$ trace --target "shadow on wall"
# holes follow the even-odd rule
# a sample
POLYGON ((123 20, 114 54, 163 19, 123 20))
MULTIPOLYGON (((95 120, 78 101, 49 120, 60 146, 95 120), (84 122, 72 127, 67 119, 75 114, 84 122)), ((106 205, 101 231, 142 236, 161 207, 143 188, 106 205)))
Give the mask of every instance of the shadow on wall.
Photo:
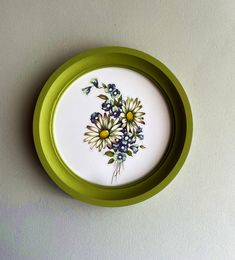
POLYGON ((23 106, 22 110, 17 111, 21 113, 19 122, 20 122, 21 136, 20 136, 22 144, 21 144, 24 148, 24 153, 28 160, 31 156, 31 161, 33 162, 34 170, 32 174, 38 175, 38 181, 43 182, 43 185, 47 185, 49 190, 53 188, 53 192, 58 192, 67 196, 64 192, 59 189, 49 177, 44 170, 37 156, 34 144, 32 132, 32 125, 33 115, 35 107, 39 94, 45 83, 50 76, 58 67, 71 58, 83 51, 88 49, 98 47, 96 46, 88 46, 84 47, 81 47, 76 50, 69 50, 69 53, 63 53, 59 56, 53 59, 48 58, 45 64, 40 65, 41 71, 37 70, 36 69, 34 78, 31 74, 31 81, 26 84, 31 86, 26 87, 27 93, 24 97, 24 101, 22 105, 23 106), (48 59, 50 62, 48 63, 48 59))

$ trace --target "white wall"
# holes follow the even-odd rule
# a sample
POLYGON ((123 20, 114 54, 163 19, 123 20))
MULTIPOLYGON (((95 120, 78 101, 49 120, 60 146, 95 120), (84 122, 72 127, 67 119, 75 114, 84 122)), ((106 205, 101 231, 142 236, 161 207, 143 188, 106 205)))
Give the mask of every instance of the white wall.
POLYGON ((162 1, 151 0, 141 1, 108 1, 103 0, 87 1, 10 1, 0 0, 0 117, 1 121, 0 138, 0 259, 98 259, 102 260, 117 259, 234 259, 235 253, 235 99, 235 5, 234 0, 162 1), (183 84, 191 102, 194 119, 194 135, 190 154, 179 175, 166 189, 156 196, 143 203, 123 208, 101 208, 87 205, 72 199, 59 190, 49 179, 40 165, 34 150, 32 141, 31 122, 34 106, 38 94, 45 81, 56 67, 68 59, 85 49, 107 45, 121 45, 139 49, 154 55, 169 67, 183 84))

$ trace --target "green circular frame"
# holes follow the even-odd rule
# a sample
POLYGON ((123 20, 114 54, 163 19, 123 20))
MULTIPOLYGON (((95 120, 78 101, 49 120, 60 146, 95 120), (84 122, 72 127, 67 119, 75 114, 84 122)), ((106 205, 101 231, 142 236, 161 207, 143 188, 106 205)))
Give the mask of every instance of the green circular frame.
POLYGON ((182 166, 188 154, 191 143, 193 126, 191 108, 187 97, 180 83, 168 68, 155 58, 143 52, 133 49, 122 47, 104 47, 90 50, 82 53, 69 60, 56 70, 47 81, 40 94, 35 108, 33 122, 33 134, 36 150, 39 158, 44 168, 53 181, 64 191, 73 197, 87 203, 96 205, 113 207, 131 205, 142 201, 156 194, 171 182, 182 166), (171 136, 167 150, 164 155, 159 164, 149 173, 145 177, 126 185, 116 186, 104 186, 91 183, 79 177, 68 168, 61 158, 55 146, 52 129, 54 112, 59 99, 70 84, 77 78, 86 73, 95 69, 114 66, 128 68, 136 71, 142 74, 148 78, 160 89, 168 104, 171 116, 171 136))

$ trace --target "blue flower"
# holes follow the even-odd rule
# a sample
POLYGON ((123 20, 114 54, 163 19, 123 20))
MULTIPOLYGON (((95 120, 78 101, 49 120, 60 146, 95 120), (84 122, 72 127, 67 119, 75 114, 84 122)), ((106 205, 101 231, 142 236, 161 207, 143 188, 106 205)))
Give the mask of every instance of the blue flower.
POLYGON ((119 145, 118 141, 117 143, 112 143, 112 146, 108 148, 112 149, 116 152, 118 149, 119 145))
POLYGON ((130 146, 130 148, 133 152, 135 155, 137 153, 139 149, 138 145, 134 145, 130 146))
POLYGON ((122 143, 126 145, 127 145, 129 140, 129 136, 128 135, 124 135, 122 139, 122 143))
POLYGON ((127 135, 128 134, 127 129, 126 127, 123 127, 122 131, 124 135, 127 135))
POLYGON ((138 127, 136 131, 136 136, 141 140, 145 139, 144 138, 144 135, 141 133, 143 133, 143 129, 140 127, 138 127))
POLYGON ((114 159, 119 163, 124 162, 126 159, 126 154, 125 153, 121 153, 119 152, 114 155, 114 159))
POLYGON ((83 93, 87 95, 90 93, 92 87, 90 86, 88 87, 86 87, 82 89, 83 93))
POLYGON ((137 135, 137 137, 141 140, 145 139, 144 138, 144 135, 140 134, 142 135, 137 135))
POLYGON ((140 127, 138 127, 136 131, 137 134, 141 133, 142 131, 143 133, 143 129, 140 127))
POLYGON ((115 98, 119 97, 121 93, 120 92, 118 89, 114 89, 111 93, 111 97, 114 98, 115 98))
POLYGON ((121 139, 123 144, 128 144, 132 142, 132 137, 127 134, 124 134, 122 138, 123 139, 121 139))
POLYGON ((114 106, 113 106, 110 111, 110 115, 114 117, 115 118, 119 117, 119 116, 121 113, 120 109, 118 107, 114 106))
POLYGON ((107 89, 109 93, 113 92, 116 88, 116 85, 114 84, 108 84, 108 89, 107 89))
POLYGON ((133 144, 136 142, 136 136, 132 136, 134 137, 131 137, 131 139, 130 143, 133 144))
POLYGON ((121 153, 122 152, 126 153, 128 150, 128 145, 122 142, 120 142, 119 145, 118 149, 121 153))
POLYGON ((97 112, 95 112, 91 114, 90 119, 91 122, 94 123, 98 120, 100 114, 101 117, 101 114, 97 112))
POLYGON ((119 100, 116 104, 117 107, 121 109, 122 109, 122 106, 124 102, 123 101, 122 99, 120 102, 119 100))
POLYGON ((110 111, 110 110, 112 107, 112 103, 108 100, 103 103, 102 104, 102 109, 105 111, 110 111))

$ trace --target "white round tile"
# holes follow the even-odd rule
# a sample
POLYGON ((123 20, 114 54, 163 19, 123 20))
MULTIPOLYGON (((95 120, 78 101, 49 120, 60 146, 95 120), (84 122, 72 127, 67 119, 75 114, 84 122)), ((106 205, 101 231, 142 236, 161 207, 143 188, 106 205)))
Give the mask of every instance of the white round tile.
POLYGON ((129 69, 113 67, 94 70, 85 74, 73 82, 65 91, 59 101, 55 111, 53 127, 53 133, 57 149, 62 159, 69 168, 78 176, 90 182, 103 185, 113 185, 111 186, 126 184, 136 180, 144 176, 155 167, 162 157, 167 147, 170 138, 171 122, 168 107, 160 91, 155 87, 151 81, 142 75, 129 69), (114 169, 114 164, 107 163, 110 158, 103 154, 109 149, 104 149, 99 152, 95 147, 91 150, 88 143, 84 141, 84 133, 89 131, 86 126, 91 125, 90 116, 93 112, 98 112, 102 114, 106 111, 101 110, 101 104, 105 101, 97 97, 99 94, 106 94, 103 89, 92 88, 88 96, 82 92, 82 89, 91 85, 89 81, 93 78, 97 78, 100 83, 111 84, 115 84, 117 89, 121 91, 123 99, 130 97, 139 99, 143 106, 142 111, 146 113, 144 116, 145 125, 143 127, 144 140, 138 140, 138 144, 146 146, 146 149, 141 149, 132 157, 128 156, 122 167, 118 176, 111 182, 114 169))

